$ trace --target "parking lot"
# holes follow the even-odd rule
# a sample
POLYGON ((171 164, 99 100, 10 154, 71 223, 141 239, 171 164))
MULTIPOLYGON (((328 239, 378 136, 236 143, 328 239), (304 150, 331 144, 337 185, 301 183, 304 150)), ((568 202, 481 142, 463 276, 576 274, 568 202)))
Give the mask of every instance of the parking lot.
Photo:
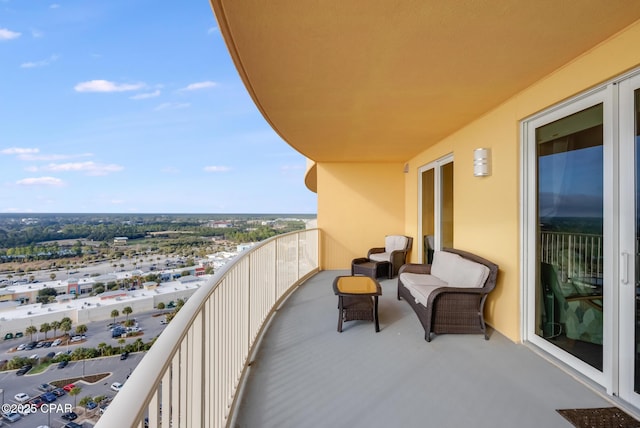
MULTIPOLYGON (((126 380, 143 356, 144 352, 133 352, 125 359, 121 359, 120 355, 79 361, 70 361, 66 367, 58 368, 58 364, 52 364, 44 372, 37 374, 28 373, 18 377, 15 370, 0 372, 0 400, 7 410, 16 410, 19 403, 15 396, 21 393, 29 395, 30 399, 43 396, 44 392, 38 389, 40 385, 68 379, 104 373, 109 374, 104 378, 92 384, 80 381, 75 384, 82 389, 75 398, 66 393, 50 403, 45 403, 36 412, 25 415, 15 422, 3 421, 4 425, 18 428, 36 427, 44 425, 54 428, 63 427, 68 421, 61 418, 84 397, 88 396, 92 397, 101 396, 113 397, 116 393, 111 384, 118 383, 126 387, 126 380)), ((67 344, 16 351, 19 345, 31 342, 29 337, 0 341, 0 359, 10 360, 15 356, 28 357, 34 355, 41 357, 51 352, 70 352, 79 347, 97 348, 100 342, 119 347, 118 339, 113 338, 108 326, 114 320, 107 320, 89 324, 85 339, 67 344)), ((165 326, 161 321, 165 318, 159 315, 165 311, 155 311, 139 314, 132 314, 129 318, 135 318, 143 335, 125 338, 126 343, 131 343, 140 338, 146 343, 161 333, 165 326)), ((75 412, 80 416, 73 422, 80 423, 88 416, 100 414, 98 407, 85 414, 79 410, 75 412)), ((39 338, 33 337, 33 341, 43 342, 44 338, 41 333, 39 338)), ((94 422, 88 420, 83 426, 88 427, 94 422)))

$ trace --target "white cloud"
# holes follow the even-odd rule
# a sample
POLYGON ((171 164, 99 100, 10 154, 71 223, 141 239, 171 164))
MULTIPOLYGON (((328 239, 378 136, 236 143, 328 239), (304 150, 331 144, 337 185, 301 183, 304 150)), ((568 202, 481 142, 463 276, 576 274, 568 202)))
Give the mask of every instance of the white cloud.
POLYGON ((44 36, 44 33, 41 31, 36 29, 32 29, 31 32, 33 38, 40 38, 44 36))
POLYGON ((101 176, 109 174, 109 173, 118 172, 124 169, 122 166, 114 164, 100 164, 90 161, 85 162, 74 162, 57 164, 53 163, 41 168, 42 170, 56 172, 82 172, 92 176, 101 176))
POLYGON ((159 105, 153 110, 157 111, 169 109, 181 109, 190 107, 190 103, 163 103, 159 105))
POLYGON ((54 62, 58 59, 58 55, 53 55, 47 59, 39 61, 31 62, 27 62, 20 65, 21 68, 30 68, 43 67, 49 65, 53 62, 54 62))
POLYGON ((16 184, 26 186, 36 186, 40 185, 51 186, 61 186, 65 183, 62 180, 54 177, 35 177, 31 178, 27 178, 17 181, 16 184))
POLYGON ((12 31, 8 29, 4 28, 0 28, 0 41, 5 40, 9 40, 17 38, 21 36, 21 33, 12 31))
POLYGON ((141 83, 131 84, 127 84, 117 83, 105 80, 90 80, 92 81, 82 82, 77 84, 74 88, 77 92, 120 92, 138 90, 144 88, 145 84, 141 83))
POLYGON ((130 97, 130 99, 134 100, 138 100, 151 98, 159 96, 161 94, 160 90, 156 90, 156 91, 149 93, 143 93, 135 95, 130 97))
POLYGON ((218 32, 219 30, 218 28, 214 26, 215 27, 211 27, 207 30, 207 34, 213 34, 218 32))
POLYGON ((39 153, 39 149, 37 148, 22 148, 12 147, 14 148, 9 148, 1 150, 0 154, 9 155, 21 155, 39 153))
POLYGON ((190 84, 181 90, 186 91, 191 91, 204 89, 211 88, 217 86, 217 83, 212 81, 202 81, 204 82, 199 82, 190 84))
POLYGON ((26 153, 18 156, 19 160, 32 161, 59 161, 69 159, 79 158, 84 157, 90 157, 94 155, 91 153, 87 153, 72 155, 48 154, 50 155, 37 155, 26 153))
POLYGON ((206 166, 204 169, 204 171, 209 172, 227 172, 233 169, 227 166, 206 166))

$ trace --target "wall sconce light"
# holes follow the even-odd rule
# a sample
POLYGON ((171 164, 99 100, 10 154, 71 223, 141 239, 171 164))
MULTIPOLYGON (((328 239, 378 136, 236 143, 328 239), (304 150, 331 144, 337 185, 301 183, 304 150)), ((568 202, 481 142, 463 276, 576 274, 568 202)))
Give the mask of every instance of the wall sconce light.
POLYGON ((409 172, 409 164, 407 163, 405 163, 403 169, 403 173, 405 173, 405 174, 409 172))
POLYGON ((474 150, 474 176, 478 177, 482 177, 491 175, 491 162, 490 149, 486 148, 478 148, 474 150))

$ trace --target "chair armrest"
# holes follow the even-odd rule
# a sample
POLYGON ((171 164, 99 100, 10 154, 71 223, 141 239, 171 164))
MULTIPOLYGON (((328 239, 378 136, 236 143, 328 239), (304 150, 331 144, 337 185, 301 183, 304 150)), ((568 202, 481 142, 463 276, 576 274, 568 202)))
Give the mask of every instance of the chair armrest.
POLYGON ((441 287, 437 288, 431 292, 428 298, 428 305, 432 305, 434 300, 440 296, 446 294, 466 294, 485 295, 490 292, 483 288, 469 287, 470 288, 452 287, 441 287))
POLYGON ((404 272, 408 273, 425 274, 430 274, 431 269, 431 265, 424 264, 420 264, 410 263, 409 264, 405 264, 400 268, 399 273, 400 274, 404 272))
POLYGON ((406 260, 406 257, 408 250, 404 249, 406 250, 398 250, 392 251, 390 255, 390 259, 391 263, 395 266, 400 266, 404 264, 406 260))
POLYGON ((385 248, 383 247, 374 247, 376 248, 371 248, 368 252, 368 256, 366 257, 370 257, 371 254, 378 253, 383 253, 385 252, 385 248))
POLYGON ((565 297, 567 302, 582 301, 586 302, 590 306, 598 310, 603 311, 603 301, 602 303, 603 295, 573 295, 565 297))

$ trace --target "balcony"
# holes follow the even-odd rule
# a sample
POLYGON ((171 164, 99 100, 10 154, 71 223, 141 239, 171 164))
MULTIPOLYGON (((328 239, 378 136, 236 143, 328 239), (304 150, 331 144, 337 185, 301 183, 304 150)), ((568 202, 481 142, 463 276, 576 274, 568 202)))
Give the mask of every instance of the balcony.
POLYGON ((409 305, 396 299, 396 280, 382 280, 383 294, 379 307, 381 331, 376 334, 371 322, 354 321, 346 323, 343 333, 337 333, 337 299, 330 287, 334 277, 347 271, 317 271, 319 231, 315 230, 278 236, 241 256, 217 275, 211 286, 202 288, 185 305, 135 371, 96 426, 101 427, 125 426, 142 427, 147 416, 150 426, 197 427, 239 426, 254 427, 307 426, 425 426, 425 420, 431 426, 511 427, 570 426, 555 409, 612 406, 597 388, 525 346, 515 344, 493 330, 489 342, 480 335, 439 335, 430 344, 423 340, 424 333, 409 305))

